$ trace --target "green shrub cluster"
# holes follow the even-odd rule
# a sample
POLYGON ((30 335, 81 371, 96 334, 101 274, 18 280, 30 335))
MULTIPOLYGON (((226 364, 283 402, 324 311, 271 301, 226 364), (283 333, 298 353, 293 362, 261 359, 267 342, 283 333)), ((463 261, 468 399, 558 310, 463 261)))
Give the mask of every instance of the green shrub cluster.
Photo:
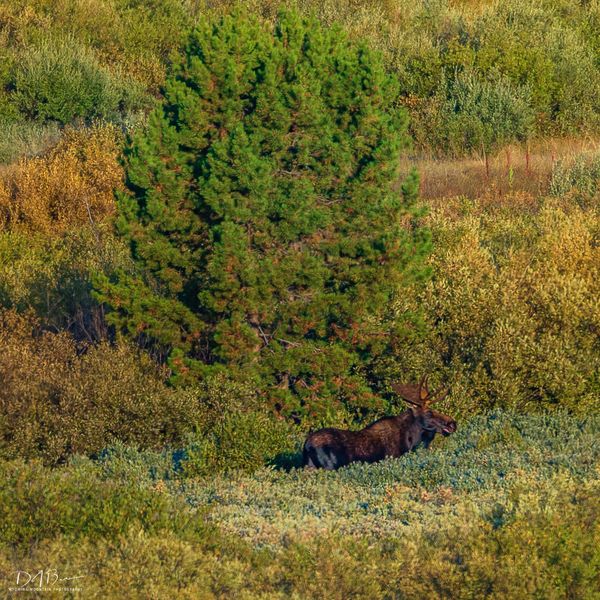
POLYGON ((57 44, 49 40, 44 40, 36 47, 31 49, 22 62, 15 66, 13 78, 11 84, 14 88, 12 99, 19 111, 25 118, 40 122, 54 121, 64 125, 79 119, 92 119, 96 118, 113 119, 117 116, 120 104, 130 110, 138 107, 126 101, 126 90, 119 89, 120 83, 107 70, 102 68, 93 54, 85 47, 78 46, 70 42, 62 41, 57 44))
POLYGON ((170 0, 163 2, 145 1, 132 4, 125 0, 106 2, 99 0, 49 3, 42 0, 3 0, 0 4, 0 50, 3 60, 0 76, 0 130, 11 134, 19 146, 11 148, 8 144, 1 159, 14 158, 43 145, 46 134, 44 123, 64 125, 77 120, 90 121, 96 117, 127 124, 133 115, 150 107, 163 82, 170 53, 177 48, 193 22, 195 12, 192 3, 170 0))
POLYGON ((441 149, 442 153, 457 156, 470 152, 474 152, 484 156, 495 152, 502 147, 513 142, 527 140, 533 132, 535 115, 531 103, 529 90, 525 87, 515 87, 507 77, 487 80, 472 72, 458 72, 443 85, 427 103, 423 111, 414 111, 411 130, 417 145, 422 148, 441 149))
POLYGON ((104 228, 98 231, 90 227, 69 230, 61 235, 48 235, 11 231, 0 233, 0 303, 2 307, 16 310, 21 313, 33 312, 45 328, 55 331, 70 331, 78 338, 92 342, 106 337, 107 329, 102 314, 103 310, 91 297, 91 277, 94 272, 111 272, 117 268, 129 268, 129 262, 125 247, 104 228))
POLYGON ((188 476, 228 470, 255 470, 288 449, 292 429, 285 421, 269 416, 260 405, 253 391, 220 377, 209 379, 194 388, 174 389, 165 385, 166 374, 147 355, 124 343, 110 344, 106 342, 80 346, 68 332, 44 331, 40 321, 30 314, 21 315, 13 310, 1 310, 0 315, 0 343, 3 349, 0 359, 0 377, 3 383, 0 393, 0 455, 4 458, 36 458, 51 466, 63 462, 74 454, 97 455, 118 442, 131 444, 137 447, 159 449, 167 446, 176 449, 179 465, 188 476))

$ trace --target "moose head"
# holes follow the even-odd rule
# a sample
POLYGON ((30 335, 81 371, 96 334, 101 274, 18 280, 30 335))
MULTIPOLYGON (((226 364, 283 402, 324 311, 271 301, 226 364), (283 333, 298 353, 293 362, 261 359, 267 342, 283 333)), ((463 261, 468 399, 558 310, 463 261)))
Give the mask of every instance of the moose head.
POLYGON ((424 430, 431 433, 431 437, 437 433, 447 436, 455 432, 457 428, 456 421, 449 416, 431 409, 430 406, 433 402, 437 402, 445 398, 449 392, 449 389, 440 388, 433 392, 430 392, 427 385, 427 378, 425 375, 418 384, 392 384, 392 389, 408 403, 411 405, 411 409, 414 415, 424 430))

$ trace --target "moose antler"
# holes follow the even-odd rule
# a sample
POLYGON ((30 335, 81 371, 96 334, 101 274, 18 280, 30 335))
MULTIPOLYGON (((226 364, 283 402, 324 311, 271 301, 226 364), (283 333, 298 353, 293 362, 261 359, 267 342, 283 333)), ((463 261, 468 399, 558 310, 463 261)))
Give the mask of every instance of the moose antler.
POLYGON ((419 407, 423 406, 428 397, 428 391, 426 383, 426 376, 424 376, 418 384, 399 384, 401 383, 392 384, 392 390, 404 399, 408 403, 419 407))
POLYGON ((449 392, 449 388, 445 388, 442 386, 434 392, 429 395, 428 402, 430 404, 434 402, 438 402, 442 400, 447 396, 449 392))
POLYGON ((432 393, 428 390, 427 382, 428 376, 423 376, 418 384, 392 384, 392 390, 404 399, 407 403, 424 408, 431 403, 444 399, 449 392, 450 389, 441 387, 432 393))

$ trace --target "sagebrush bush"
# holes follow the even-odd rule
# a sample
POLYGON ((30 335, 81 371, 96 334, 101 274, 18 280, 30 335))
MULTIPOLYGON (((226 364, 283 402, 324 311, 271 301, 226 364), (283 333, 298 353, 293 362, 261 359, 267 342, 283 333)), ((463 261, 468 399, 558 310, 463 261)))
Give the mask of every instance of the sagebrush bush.
POLYGON ((85 225, 96 225, 115 212, 114 190, 122 186, 123 170, 119 162, 121 135, 114 126, 98 124, 86 129, 65 129, 59 142, 42 156, 23 159, 0 174, 0 230, 24 229, 49 235, 58 234, 69 228, 85 225))
POLYGON ((203 531, 201 513, 189 511, 182 502, 147 486, 132 485, 126 481, 105 479, 96 466, 88 462, 81 462, 67 470, 47 469, 38 461, 0 461, 0 472, 5 483, 0 494, 0 533, 3 545, 21 553, 41 541, 59 536, 67 540, 82 540, 115 539, 131 530, 144 531, 151 534, 167 530, 181 534, 203 531))

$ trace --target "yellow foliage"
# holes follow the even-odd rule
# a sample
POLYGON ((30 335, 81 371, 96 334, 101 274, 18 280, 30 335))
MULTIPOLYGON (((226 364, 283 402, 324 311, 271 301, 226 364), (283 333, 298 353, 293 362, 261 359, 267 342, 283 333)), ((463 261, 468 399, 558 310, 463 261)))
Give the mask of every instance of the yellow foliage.
POLYGON ((562 200, 527 200, 518 193, 513 206, 507 196, 494 206, 487 197, 476 201, 459 198, 447 201, 432 211, 428 219, 434 238, 434 251, 430 260, 435 275, 422 292, 399 300, 397 311, 420 306, 429 325, 429 333, 422 343, 402 348, 399 357, 406 371, 415 373, 439 371, 439 379, 450 381, 454 390, 450 402, 468 412, 477 407, 503 406, 522 410, 539 406, 560 405, 583 411, 597 403, 600 366, 600 247, 597 243, 600 221, 597 211, 579 207, 562 200))
POLYGON ((89 224, 95 225, 115 211, 114 190, 120 186, 124 173, 118 161, 119 149, 119 135, 116 127, 109 125, 96 125, 88 129, 66 129, 60 142, 44 156, 23 159, 0 175, 0 230, 22 229, 50 234, 59 233, 74 226, 89 224))
POLYGON ((0 382, 0 456, 40 457, 52 464, 62 461, 72 454, 92 454, 119 440, 147 447, 159 447, 179 440, 190 427, 198 410, 198 402, 192 394, 176 393, 164 385, 164 373, 147 357, 128 345, 103 343, 92 345, 77 344, 69 333, 44 331, 38 319, 30 315, 20 315, 12 310, 0 310, 0 382))

